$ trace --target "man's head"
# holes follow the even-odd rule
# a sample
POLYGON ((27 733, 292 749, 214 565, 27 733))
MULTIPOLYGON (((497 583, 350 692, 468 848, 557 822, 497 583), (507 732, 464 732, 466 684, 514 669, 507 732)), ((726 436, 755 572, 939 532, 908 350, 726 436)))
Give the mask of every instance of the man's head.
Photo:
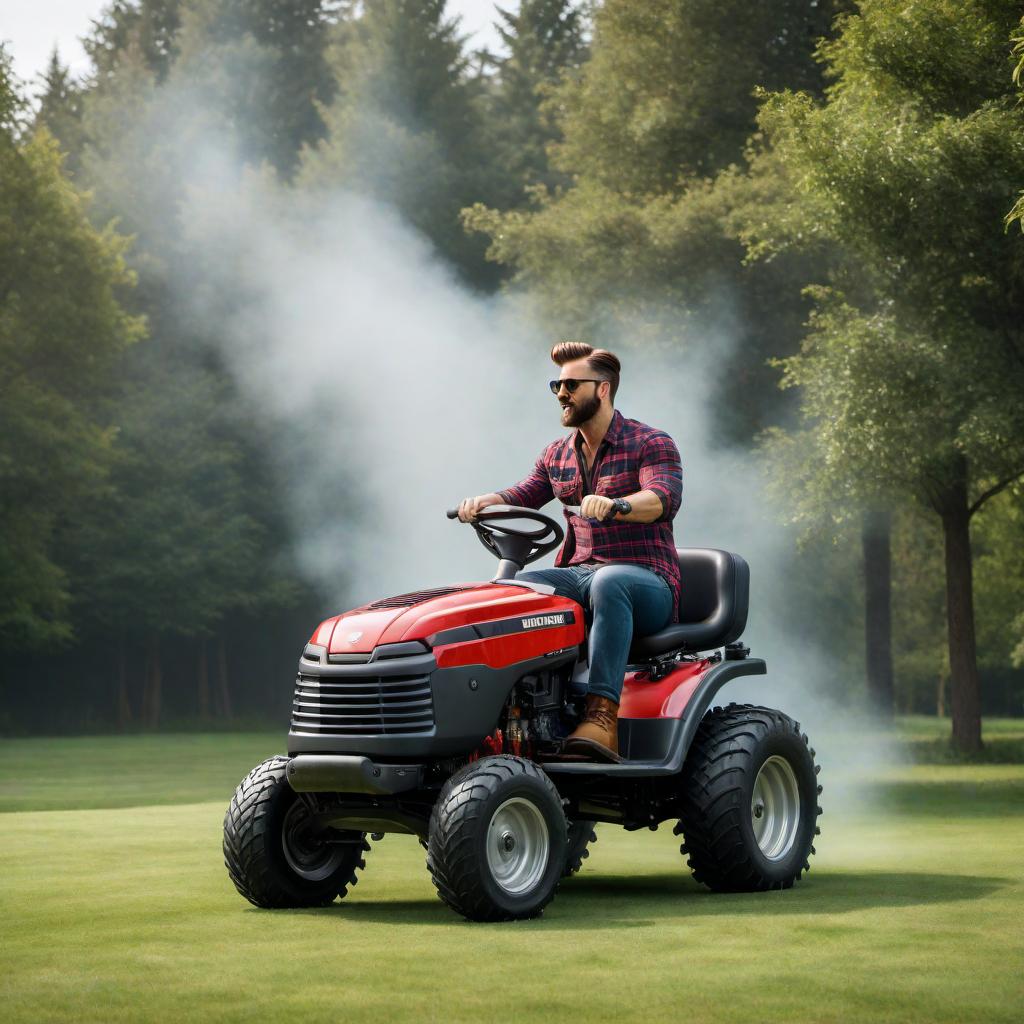
POLYGON ((559 381, 564 383, 559 385, 556 395, 562 407, 562 425, 567 426, 578 426, 590 420, 604 407, 612 409, 619 382, 620 360, 608 350, 595 349, 587 343, 578 341, 561 341, 551 349, 551 360, 560 367, 559 381))

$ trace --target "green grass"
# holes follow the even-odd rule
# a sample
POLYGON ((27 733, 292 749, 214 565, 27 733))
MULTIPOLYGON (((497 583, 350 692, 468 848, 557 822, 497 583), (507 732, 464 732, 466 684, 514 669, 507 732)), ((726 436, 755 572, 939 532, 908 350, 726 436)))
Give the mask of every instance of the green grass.
POLYGON ((0 812, 25 810, 92 809, 225 801, 249 769, 272 754, 286 752, 286 734, 280 733, 240 733, 147 735, 0 740, 0 812))
POLYGON ((983 749, 975 755, 965 756, 953 750, 951 743, 951 721, 947 718, 940 719, 933 716, 901 716, 895 721, 894 735, 907 749, 911 758, 919 763, 930 764, 955 763, 1024 763, 1024 718, 986 718, 983 722, 983 749))
POLYGON ((0 756, 0 792, 7 804, 81 808, 105 802, 105 809, 22 810, 2 816, 0 983, 4 1022, 236 1021, 353 1022, 621 1021, 1018 1022, 1024 1005, 1024 765, 878 765, 866 776, 824 770, 822 833, 810 875, 789 892, 730 896, 712 895, 690 880, 669 829, 631 834, 605 825, 581 876, 566 882, 540 921, 471 926, 436 900, 415 839, 390 835, 371 849, 362 880, 349 897, 325 911, 260 912, 246 904, 231 888, 219 856, 221 817, 231 789, 248 766, 281 747, 279 736, 4 742, 0 756))

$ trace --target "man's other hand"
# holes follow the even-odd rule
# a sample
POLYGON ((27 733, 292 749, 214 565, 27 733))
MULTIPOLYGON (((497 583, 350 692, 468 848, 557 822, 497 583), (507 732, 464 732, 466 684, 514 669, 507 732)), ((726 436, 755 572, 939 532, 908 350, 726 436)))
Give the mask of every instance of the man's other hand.
POLYGON ((458 508, 458 517, 461 522, 468 523, 475 521, 479 512, 489 506, 502 503, 500 496, 495 493, 482 495, 463 499, 458 508))
POLYGON ((580 515, 584 518, 594 519, 603 522, 611 517, 613 509, 613 499, 595 494, 591 494, 584 497, 580 507, 580 515))

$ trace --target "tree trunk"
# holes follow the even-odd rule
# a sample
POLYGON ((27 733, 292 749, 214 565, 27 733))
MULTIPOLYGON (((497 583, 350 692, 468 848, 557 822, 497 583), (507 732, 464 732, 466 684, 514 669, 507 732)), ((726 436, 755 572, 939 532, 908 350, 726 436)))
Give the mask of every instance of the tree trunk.
POLYGON ((127 661, 124 636, 120 635, 118 639, 118 693, 117 716, 118 729, 123 732, 131 722, 132 718, 131 706, 128 691, 127 668, 127 661))
POLYGON ((159 638, 155 636, 149 640, 149 653, 147 661, 146 699, 144 703, 145 709, 145 723, 147 727, 155 729, 159 724, 161 706, 162 674, 159 645, 159 638))
POLYGON ((944 668, 939 671, 937 681, 936 704, 936 713, 938 718, 944 718, 946 713, 946 703, 945 699, 946 683, 946 673, 944 668))
POLYGON ((872 706, 877 713, 887 719, 892 719, 894 700, 891 597, 892 583, 891 560, 891 515, 887 510, 873 509, 865 514, 862 526, 862 545, 865 582, 865 658, 867 690, 872 706))
POLYGON ((940 507, 944 532, 948 644, 951 688, 952 736, 954 748, 965 753, 977 752, 981 747, 980 681, 977 666, 973 601, 972 556, 970 544, 970 513, 968 503, 965 466, 962 478, 944 494, 940 507))
POLYGON ((198 672, 198 708, 200 717, 204 722, 210 719, 210 696, 207 647, 206 639, 201 639, 199 643, 198 672))
POLYGON ((218 641, 218 680, 219 710, 224 719, 231 720, 232 712, 228 676, 228 671, 225 640, 222 633, 218 641))

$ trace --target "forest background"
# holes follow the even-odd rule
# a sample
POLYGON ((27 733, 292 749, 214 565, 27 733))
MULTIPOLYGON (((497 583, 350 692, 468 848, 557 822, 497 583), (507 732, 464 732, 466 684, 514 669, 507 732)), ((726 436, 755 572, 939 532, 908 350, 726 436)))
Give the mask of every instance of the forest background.
MULTIPOLYGON (((255 403, 246 367, 259 358, 263 308, 254 280, 302 292, 304 261, 243 273, 271 225, 300 252, 343 195, 346 226, 390 239, 417 254, 415 286, 463 295, 467 310, 513 310, 521 324, 499 353, 485 335, 467 352, 496 407, 510 398, 486 372, 509 361, 537 366, 538 338, 583 337, 678 369, 678 395, 711 391, 708 430, 721 466, 757 465, 768 482, 758 515, 784 523, 787 616, 801 627, 794 641, 829 667, 817 684, 837 706, 951 715, 953 746, 968 754, 982 748, 982 714, 1024 714, 1024 132, 1022 8, 1009 0, 645 0, 524 0, 516 12, 496 11, 501 51, 469 51, 442 0, 114 0, 87 35, 91 74, 75 81, 56 55, 41 83, 20 83, 0 55, 0 729, 11 734, 283 724, 299 647, 318 620, 363 598, 354 550, 380 520, 355 456, 323 478, 287 417, 255 403), (302 548, 312 517, 338 524, 326 558, 302 548)), ((329 401, 310 384, 314 424, 365 440, 344 389, 329 401)), ((458 415, 425 345, 439 415, 458 415)), ((386 352, 370 382, 384 404, 391 381, 386 352)), ((392 498, 425 515, 403 490, 396 456, 392 498)), ((414 529, 389 541, 392 558, 417 539, 414 529)), ((512 481, 481 478, 480 492, 512 481)), ((391 294, 402 305, 402 273, 391 294)))

